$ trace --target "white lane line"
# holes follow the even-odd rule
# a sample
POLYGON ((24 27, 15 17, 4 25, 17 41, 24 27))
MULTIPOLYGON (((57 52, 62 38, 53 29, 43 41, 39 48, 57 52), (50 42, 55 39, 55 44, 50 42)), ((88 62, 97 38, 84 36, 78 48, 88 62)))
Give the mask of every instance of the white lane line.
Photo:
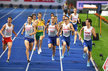
POLYGON ((13 19, 14 20, 22 14, 26 9, 25 8, 22 12, 13 19))
MULTIPOLYGON (((60 59, 61 71, 63 71, 63 65, 61 55, 61 51, 60 42, 59 45, 59 51, 60 59)), ((60 38, 59 39, 60 41, 60 38)))
MULTIPOLYGON (((31 59, 33 55, 35 47, 34 45, 32 51, 32 52, 30 56, 30 60, 31 62, 31 59)), ((28 70, 30 63, 30 62, 27 64, 27 66, 25 71, 29 71, 28 70)), ((45 13, 47 10, 46 8, 44 14, 45 14, 45 13)), ((44 20, 44 16, 46 16, 44 15, 43 18, 44 20)))
MULTIPOLYGON (((25 10, 25 8, 20 14, 20 15, 18 14, 13 20, 13 21, 20 16, 25 10)), ((4 54, 8 48, 9 47, 7 47, 0 56, 0 60, 1 58, 4 54)), ((22 27, 17 34, 18 35, 22 29, 24 27, 22 27)), ((14 37, 12 41, 14 41, 16 37, 14 37)))
POLYGON ((47 9, 45 9, 45 14, 44 12, 43 21, 46 14, 47 9))
POLYGON ((0 12, 1 12, 7 8, 4 8, 0 10, 0 12))
MULTIPOLYGON (((61 71, 63 71, 63 65, 61 55, 61 51, 60 42, 59 45, 59 49, 60 61, 61 71)), ((56 10, 56 15, 58 19, 57 9, 56 10)), ((59 39, 60 41, 60 38, 59 39)))
POLYGON ((8 15, 16 9, 15 7, 14 9, 10 11, 6 14, 1 17, 0 18, 1 19, 8 15))

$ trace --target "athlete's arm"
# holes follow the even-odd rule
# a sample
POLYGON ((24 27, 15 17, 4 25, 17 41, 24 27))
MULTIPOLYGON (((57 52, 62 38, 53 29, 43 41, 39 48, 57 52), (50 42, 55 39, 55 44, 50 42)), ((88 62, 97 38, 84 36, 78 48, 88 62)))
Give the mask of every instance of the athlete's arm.
POLYGON ((25 27, 26 23, 25 22, 24 26, 23 30, 22 30, 21 34, 22 36, 25 30, 25 27))
POLYGON ((79 34, 79 40, 81 40, 81 36, 82 32, 84 29, 84 27, 82 27, 79 34))
POLYGON ((4 37, 3 33, 2 33, 6 27, 6 23, 5 26, 4 24, 0 32, 0 33, 2 36, 3 37, 4 37))
POLYGON ((50 19, 48 19, 47 23, 51 22, 50 21, 50 19))
POLYGON ((70 15, 69 20, 69 21, 73 23, 75 21, 71 20, 72 16, 73 15, 70 15))
POLYGON ((69 20, 71 23, 72 19, 71 21, 72 15, 69 16, 69 20))
POLYGON ((45 26, 44 24, 43 36, 45 36, 45 26))
POLYGON ((72 24, 70 26, 70 30, 74 32, 75 31, 72 24))
POLYGON ((80 19, 78 14, 78 23, 80 23, 80 19))
POLYGON ((45 20, 43 20, 44 26, 45 24, 45 20))
POLYGON ((63 30, 63 26, 61 24, 61 29, 59 31, 61 36, 63 30))
POLYGON ((14 24, 13 26, 13 30, 12 31, 15 35, 17 38, 17 35, 15 31, 14 30, 14 24))
POLYGON ((96 39, 96 33, 94 28, 93 27, 92 32, 93 35, 96 39))
POLYGON ((59 36, 59 31, 58 24, 56 24, 57 36, 59 36))
POLYGON ((49 23, 47 23, 45 29, 47 29, 49 25, 49 23))

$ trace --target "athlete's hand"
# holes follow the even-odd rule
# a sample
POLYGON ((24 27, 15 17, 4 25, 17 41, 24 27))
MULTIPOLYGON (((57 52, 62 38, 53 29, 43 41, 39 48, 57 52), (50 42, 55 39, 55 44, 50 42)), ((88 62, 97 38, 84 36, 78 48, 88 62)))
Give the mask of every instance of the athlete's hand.
POLYGON ((71 31, 71 28, 69 26, 68 29, 69 30, 71 31))
POLYGON ((3 34, 2 37, 5 37, 3 34))
POLYGON ((59 34, 62 35, 62 33, 59 34))
POLYGON ((32 36, 32 33, 28 34, 31 36, 32 36))
POLYGON ((81 40, 81 37, 79 35, 79 40, 81 40))
POLYGON ((78 21, 74 20, 74 24, 75 23, 78 21))
POLYGON ((59 36, 59 33, 57 33, 57 36, 59 36))
POLYGON ((51 22, 50 21, 50 19, 49 19, 47 23, 51 22))
POLYGON ((23 35, 23 33, 20 34, 23 35))
POLYGON ((74 20, 70 21, 73 23, 74 23, 74 20))
POLYGON ((50 24, 48 23, 45 25, 48 26, 50 24))
POLYGON ((74 35, 74 32, 72 30, 72 35, 74 35))
POLYGON ((14 36, 17 37, 17 34, 14 36))
POLYGON ((45 34, 43 34, 43 37, 45 37, 45 34))

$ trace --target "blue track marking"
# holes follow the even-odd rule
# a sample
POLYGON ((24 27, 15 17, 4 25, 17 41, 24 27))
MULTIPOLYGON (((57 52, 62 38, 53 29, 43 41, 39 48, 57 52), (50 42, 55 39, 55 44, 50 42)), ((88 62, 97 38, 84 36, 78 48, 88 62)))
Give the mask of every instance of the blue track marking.
MULTIPOLYGON (((46 34, 44 39, 43 40, 42 48, 42 52, 39 56, 37 53, 37 48, 34 52, 31 63, 30 64, 28 71, 58 71, 62 70, 60 68, 60 62, 59 47, 57 46, 56 48, 55 61, 52 61, 51 58, 52 54, 52 50, 48 48, 48 35, 46 34)), ((24 35, 19 34, 17 38, 15 39, 13 43, 11 56, 10 58, 10 62, 8 63, 6 63, 7 55, 7 50, 1 59, 0 60, 0 71, 25 71, 27 64, 26 56, 25 51, 26 49, 24 43, 24 35)), ((87 68, 86 66, 87 62, 87 56, 86 59, 83 59, 82 54, 83 56, 83 47, 81 42, 77 37, 77 40, 76 45, 73 45, 73 43, 74 39, 73 41, 74 36, 71 36, 71 40, 70 47, 69 55, 67 55, 67 50, 66 50, 64 59, 62 60, 63 64, 63 71, 95 71, 95 70, 91 62, 91 67, 87 68)), ((16 18, 15 21, 11 22, 15 25, 15 31, 18 32, 27 19, 27 16, 31 15, 33 13, 34 9, 27 9, 25 12, 20 15, 20 17, 16 18)), ((14 18, 22 11, 24 10, 19 8, 13 11, 13 12, 1 19, 0 20, 0 30, 2 26, 2 25, 7 22, 7 17, 12 16, 14 18)), ((53 12, 56 16, 56 12, 55 9, 47 9, 46 14, 44 19, 46 23, 49 18, 50 20, 50 13, 53 12)), ((59 10, 57 10, 58 17, 58 21, 61 21, 62 20, 63 12, 61 9, 59 10)), ((43 15, 45 11, 45 9, 37 9, 35 13, 37 14, 38 12, 42 12, 43 15)), ((2 16, 1 14, 5 14, 4 15, 8 12, 5 11, 9 11, 13 9, 8 8, 10 9, 7 9, 2 11, 6 13, 2 13, 0 12, 0 17, 2 16)), ((0 55, 2 52, 2 47, 1 47, 0 48, 0 55)), ((0 46, 1 46, 1 36, 0 34, 0 46)), ((1 8, 0 10, 2 10, 1 8)), ((62 43, 61 41, 60 43, 62 43)), ((31 52, 30 53, 31 55, 31 52)))

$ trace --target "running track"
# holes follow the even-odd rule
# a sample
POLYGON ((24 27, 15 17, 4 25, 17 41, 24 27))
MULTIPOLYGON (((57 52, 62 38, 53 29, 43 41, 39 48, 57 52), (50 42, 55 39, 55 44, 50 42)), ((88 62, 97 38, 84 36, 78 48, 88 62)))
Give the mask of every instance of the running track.
MULTIPOLYGON (((71 54, 67 55, 67 51, 65 52, 65 56, 63 60, 62 59, 62 63, 60 61, 60 54, 58 54, 62 51, 59 52, 59 47, 55 47, 57 48, 56 51, 55 61, 52 61, 51 58, 52 54, 52 50, 50 49, 48 49, 47 37, 48 37, 46 33, 44 40, 43 39, 42 50, 43 52, 39 55, 37 54, 37 50, 35 51, 34 52, 32 56, 31 61, 28 67, 28 71, 61 71, 61 68, 63 68, 63 71, 95 71, 94 67, 93 66, 91 62, 91 67, 88 68, 86 67, 87 59, 83 59, 82 57, 83 51, 83 47, 81 42, 77 39, 77 41, 76 45, 73 45, 73 36, 71 36, 70 52, 69 53, 71 54), (60 65, 62 64, 62 66, 60 65)), ((7 21, 7 17, 11 16, 14 19, 12 23, 14 24, 16 33, 18 33, 21 29, 23 25, 26 21, 27 20, 27 16, 31 15, 33 12, 37 14, 38 12, 42 12, 44 20, 45 20, 45 24, 49 18, 50 20, 50 13, 52 12, 56 15, 58 16, 58 21, 61 21, 62 19, 63 14, 62 10, 54 9, 23 9, 19 8, 15 9, 13 8, 9 8, 3 9, 5 8, 0 8, 0 30, 1 28, 7 21)), ((21 32, 18 35, 18 36, 13 42, 12 50, 11 54, 10 61, 9 63, 6 63, 7 55, 7 50, 4 54, 0 59, 0 71, 25 71, 27 67, 27 63, 28 65, 26 58, 24 42, 24 34, 22 37, 21 32)), ((0 55, 1 55, 3 51, 2 48, 2 38, 0 34, 0 55)), ((14 35, 13 36, 14 38, 14 35)), ((60 39, 61 41, 61 38, 60 39)))

